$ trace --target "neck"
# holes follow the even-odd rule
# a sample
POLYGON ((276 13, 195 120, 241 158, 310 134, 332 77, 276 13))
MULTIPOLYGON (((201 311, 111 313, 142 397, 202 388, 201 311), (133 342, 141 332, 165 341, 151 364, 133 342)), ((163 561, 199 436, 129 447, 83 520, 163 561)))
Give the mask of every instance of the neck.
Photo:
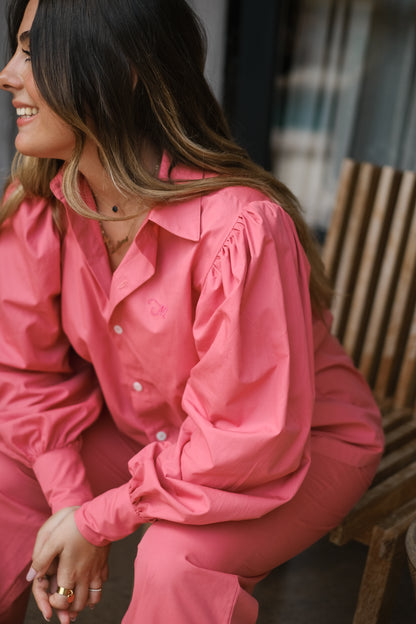
MULTIPOLYGON (((137 197, 121 193, 116 187, 104 169, 98 156, 97 150, 95 146, 87 143, 84 148, 80 163, 79 170, 85 178, 94 196, 99 212, 106 216, 123 216, 137 212, 137 197), (117 206, 118 210, 113 213, 112 206, 117 206)), ((146 169, 151 173, 157 175, 158 167, 160 160, 160 156, 157 151, 152 145, 143 150, 143 163, 146 169)))

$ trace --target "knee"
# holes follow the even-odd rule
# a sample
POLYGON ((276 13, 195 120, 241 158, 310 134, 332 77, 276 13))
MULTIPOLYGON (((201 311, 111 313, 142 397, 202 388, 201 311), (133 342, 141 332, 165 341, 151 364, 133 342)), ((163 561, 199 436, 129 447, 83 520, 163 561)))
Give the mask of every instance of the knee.
POLYGON ((167 523, 157 522, 149 527, 145 533, 139 544, 135 564, 135 576, 136 580, 141 579, 140 583, 146 578, 146 584, 151 582, 153 586, 158 585, 162 587, 171 587, 183 578, 190 566, 187 554, 188 550, 179 536, 175 535, 175 530, 167 523))
POLYGON ((209 624, 213 622, 236 622, 250 624, 255 623, 257 612, 257 602, 240 586, 238 575, 220 570, 221 566, 213 565, 208 557, 200 556, 202 551, 206 551, 206 544, 203 539, 205 532, 198 527, 182 526, 164 522, 157 522, 148 529, 139 546, 135 566, 135 579, 132 600, 122 624, 130 624, 137 621, 139 616, 144 621, 159 623, 168 620, 174 624, 185 622, 199 622, 203 624, 209 624))

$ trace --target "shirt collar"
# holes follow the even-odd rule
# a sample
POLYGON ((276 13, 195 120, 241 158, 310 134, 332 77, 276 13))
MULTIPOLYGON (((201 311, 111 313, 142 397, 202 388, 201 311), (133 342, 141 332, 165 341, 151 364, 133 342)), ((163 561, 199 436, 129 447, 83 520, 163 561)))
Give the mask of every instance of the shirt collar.
MULTIPOLYGON (((174 234, 179 237, 194 241, 199 241, 201 232, 201 196, 168 204, 157 205, 150 211, 148 219, 164 229, 174 234)), ((165 151, 162 157, 159 173, 161 179, 169 179, 173 181, 182 181, 202 179, 205 175, 203 171, 197 169, 193 169, 181 164, 174 166, 170 172, 171 160, 165 151)), ((50 186, 53 193, 58 200, 67 205, 62 188, 63 169, 61 168, 57 175, 52 180, 50 186)), ((90 194, 86 188, 82 185, 80 190, 83 197, 89 205, 90 194)))

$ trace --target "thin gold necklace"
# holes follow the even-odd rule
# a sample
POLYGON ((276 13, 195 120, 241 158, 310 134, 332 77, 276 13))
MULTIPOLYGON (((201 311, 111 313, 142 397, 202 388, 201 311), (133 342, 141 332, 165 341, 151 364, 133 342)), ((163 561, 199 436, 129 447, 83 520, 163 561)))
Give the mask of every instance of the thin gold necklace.
MULTIPOLYGON (((121 239, 114 243, 111 240, 105 231, 102 221, 100 219, 99 223, 101 234, 106 247, 110 255, 114 255, 118 251, 120 250, 122 246, 126 244, 129 240, 135 224, 138 217, 134 218, 131 226, 129 230, 125 236, 121 239)), ((114 214, 119 213, 119 208, 117 205, 113 205, 111 209, 114 214)), ((157 176, 160 167, 159 163, 157 163, 154 170, 154 175, 157 176)), ((101 212, 98 209, 97 203, 97 212, 101 212)))
POLYGON ((132 225, 126 235, 121 239, 114 243, 111 240, 105 231, 102 221, 99 222, 101 232, 103 240, 110 255, 114 255, 118 251, 129 241, 130 237, 136 222, 136 219, 133 219, 132 225))

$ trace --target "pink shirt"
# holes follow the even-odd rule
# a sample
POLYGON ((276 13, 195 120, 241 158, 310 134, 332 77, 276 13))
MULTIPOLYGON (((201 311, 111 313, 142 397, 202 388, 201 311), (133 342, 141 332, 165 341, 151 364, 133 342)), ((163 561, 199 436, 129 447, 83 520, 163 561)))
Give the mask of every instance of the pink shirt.
MULTIPOLYGON (((319 452, 354 465, 365 465, 377 457, 383 444, 379 413, 368 388, 322 320, 312 318, 308 290, 309 266, 289 215, 259 192, 248 188, 227 188, 207 196, 152 209, 118 269, 112 275, 97 222, 87 220, 68 209, 68 226, 62 241, 53 226, 50 210, 43 200, 25 200, 14 217, 5 222, 0 235, 0 289, 2 300, 0 316, 0 449, 33 469, 54 512, 65 505, 82 505, 76 513, 77 524, 84 536, 96 545, 124 537, 144 522, 157 518, 195 524, 259 517, 293 497, 308 470, 311 427, 319 452), (105 401, 118 428, 144 446, 129 462, 130 482, 93 499, 79 454, 82 432, 98 418, 105 401)), ((175 167, 173 178, 199 178, 201 173, 175 167)), ((64 203, 60 175, 52 183, 53 192, 64 203)), ((91 193, 84 182, 81 191, 93 209, 91 193)), ((164 157, 160 175, 167 176, 168 160, 164 157)))

